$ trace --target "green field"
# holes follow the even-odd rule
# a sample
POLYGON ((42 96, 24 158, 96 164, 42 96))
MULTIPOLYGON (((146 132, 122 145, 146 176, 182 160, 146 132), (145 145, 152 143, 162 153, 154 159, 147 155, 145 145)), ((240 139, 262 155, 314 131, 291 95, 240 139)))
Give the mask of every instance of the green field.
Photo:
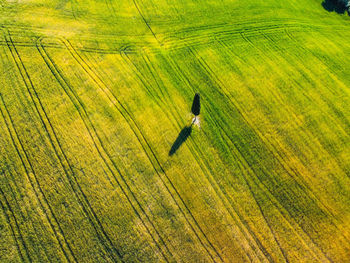
POLYGON ((69 1, 63 0, 0 0, 0 178, 0 262, 341 262, 350 262, 350 16, 324 10, 321 0, 282 1, 274 0, 176 0, 104 0, 69 1), (195 92, 200 92, 202 107, 199 125, 192 125, 191 104, 195 92))

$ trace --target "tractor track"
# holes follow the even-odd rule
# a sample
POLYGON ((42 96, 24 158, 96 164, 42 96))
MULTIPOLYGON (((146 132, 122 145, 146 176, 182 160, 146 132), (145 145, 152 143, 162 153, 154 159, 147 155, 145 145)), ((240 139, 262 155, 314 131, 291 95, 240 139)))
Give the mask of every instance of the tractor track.
MULTIPOLYGON (((239 165, 241 172, 241 177, 244 181, 249 190, 249 191, 255 202, 264 221, 273 237, 273 239, 282 255, 285 261, 285 262, 289 262, 285 249, 282 247, 270 222, 268 217, 264 211, 261 204, 260 203, 258 195, 254 192, 252 183, 247 179, 247 173, 245 169, 247 167, 242 167, 242 165, 239 165)), ((252 230, 247 225, 250 235, 251 233, 262 251, 269 260, 270 262, 274 262, 271 256, 266 250, 255 235, 254 235, 252 230)), ((228 141, 225 139, 229 138, 228 134, 226 132, 220 122, 213 119, 213 122, 217 125, 215 126, 220 128, 220 136, 222 137, 223 141, 228 141)), ((244 219, 240 216, 242 221, 244 221, 244 219)), ((238 159, 237 158, 233 161, 237 161, 238 159)), ((210 110, 208 111, 214 112, 210 110)), ((215 115, 214 113, 213 116, 215 115)), ((241 153, 240 154, 243 156, 241 153)))
POLYGON ((157 247, 160 251, 166 261, 173 257, 171 252, 147 214, 140 203, 137 199, 135 193, 131 189, 121 172, 107 151, 89 117, 86 109, 83 103, 71 86, 63 76, 63 75, 50 57, 45 49, 41 44, 39 39, 38 50, 49 69, 75 107, 87 130, 101 159, 102 159, 106 166, 128 201, 133 210, 141 221, 157 247), (153 235, 151 229, 153 229, 161 243, 163 244, 166 249, 165 253, 153 235), (117 178, 116 174, 119 175, 120 179, 117 178))
MULTIPOLYGON (((208 241, 208 245, 215 249, 201 229, 198 223, 190 211, 179 193, 165 172, 148 141, 147 141, 136 122, 126 108, 114 95, 111 91, 109 91, 110 95, 114 98, 110 101, 117 107, 119 104, 118 110, 128 124, 130 128, 135 135, 146 154, 153 168, 159 177, 182 214, 183 214, 185 219, 190 226, 195 235, 212 259, 215 261, 213 256, 210 254, 208 249, 202 240, 202 238, 208 241), (189 218, 185 214, 186 209, 189 213, 189 218), (191 217, 194 222, 194 226, 190 223, 191 217), (178 196, 179 200, 176 200, 176 196, 178 196), (204 237, 200 238, 201 233, 204 237), (165 178, 160 175, 164 174, 165 178), (180 207, 182 203, 184 207, 180 207), (165 182, 168 181, 169 185, 165 182), (118 103, 116 106, 116 102, 118 103)), ((108 89, 107 85, 101 80, 97 74, 92 71, 91 67, 83 60, 95 76, 89 76, 92 78, 98 78, 99 81, 102 81, 103 86, 108 89)), ((220 253, 213 251, 218 255, 220 253)), ((121 54, 127 55, 125 52, 121 54)))
MULTIPOLYGON (((106 243, 109 243, 110 248, 106 249, 108 253, 111 251, 115 251, 111 254, 119 254, 111 244, 110 239, 105 237, 106 239, 104 242, 102 237, 107 235, 91 206, 86 196, 78 182, 75 174, 67 158, 62 149, 61 145, 50 121, 44 109, 40 99, 29 76, 29 75, 24 66, 15 47, 11 43, 11 37, 9 40, 9 47, 25 84, 28 92, 32 100, 43 126, 49 138, 50 142, 61 165, 69 181, 75 195, 79 201, 90 222, 95 230, 98 234, 99 239, 101 239, 103 245, 106 246, 106 243)), ((114 255, 112 255, 113 260, 117 261, 114 255)), ((68 243, 67 242, 67 246, 70 247, 68 243)))
MULTIPOLYGON (((194 47, 210 43, 214 43, 216 39, 224 41, 240 39, 242 34, 254 36, 262 32, 276 33, 277 32, 283 33, 287 29, 292 29, 299 31, 315 30, 321 28, 339 32, 346 30, 341 27, 333 28, 315 24, 313 25, 308 24, 301 21, 292 21, 284 19, 275 19, 271 21, 260 20, 259 22, 255 21, 243 21, 231 24, 223 23, 205 26, 200 26, 181 29, 177 31, 161 33, 157 36, 150 26, 142 13, 136 0, 133 0, 134 5, 145 24, 152 34, 157 43, 156 45, 150 40, 145 39, 139 42, 129 43, 137 50, 141 50, 144 48, 152 49, 152 52, 159 52, 159 49, 173 50, 186 48, 187 46, 194 47), (209 32, 205 32, 208 30, 212 30, 209 32), (185 34, 193 34, 187 36, 185 34)), ((19 26, 8 24, 2 27, 10 28, 15 34, 14 30, 19 29, 20 35, 23 35, 23 31, 35 30, 41 33, 35 35, 36 38, 44 35, 49 31, 44 29, 27 26, 19 26)), ((113 49, 84 48, 79 48, 79 50, 89 52, 110 54, 116 54, 120 52, 120 47, 113 49)), ((143 37, 144 35, 123 34, 103 35, 91 35, 95 41, 96 39, 107 40, 113 40, 117 37, 136 36, 143 37)), ((32 46, 34 43, 23 43, 22 46, 32 46)))
MULTIPOLYGON (((200 149, 193 140, 190 140, 192 146, 188 146, 189 148, 196 149, 195 151, 190 151, 200 167, 203 173, 207 178, 208 182, 212 185, 218 197, 220 198, 231 217, 238 224, 241 231, 245 237, 245 238, 250 244, 254 251, 255 245, 252 245, 250 240, 248 241, 247 235, 251 235, 251 236, 265 257, 271 262, 273 261, 271 255, 267 252, 265 247, 264 247, 248 225, 244 222, 244 218, 232 204, 234 201, 225 194, 223 189, 219 186, 214 177, 210 176, 210 172, 204 170, 210 169, 208 165, 204 168, 199 160, 199 156, 195 153, 200 150, 200 149), (245 233, 248 231, 249 234, 245 233)), ((186 76, 180 69, 179 66, 173 63, 172 67, 173 71, 177 74, 179 78, 181 78, 183 83, 187 83, 187 86, 195 92, 190 84, 190 80, 186 76)), ((264 219, 269 227, 269 225, 260 206, 258 202, 256 201, 257 205, 259 208, 264 219)), ((253 192, 252 195, 254 197, 255 201, 256 199, 253 192)), ((249 257, 249 254, 246 255, 249 257)), ((205 156, 205 154, 202 155, 205 156)))
MULTIPOLYGON (((316 54, 308 49, 302 49, 300 48, 300 44, 298 41, 288 29, 285 29, 285 31, 287 35, 295 44, 298 49, 303 52, 306 52, 316 57, 319 61, 321 63, 322 63, 329 68, 328 69, 334 74, 333 78, 336 82, 337 79, 334 76, 338 75, 337 74, 333 69, 332 71, 333 66, 329 64, 320 58, 319 55, 316 54)), ((350 130, 350 121, 345 117, 347 116, 343 115, 341 116, 344 121, 344 123, 350 130)), ((327 104, 330 105, 330 101, 325 97, 324 96, 324 100, 326 100, 327 104)), ((333 109, 334 113, 338 111, 333 109)), ((346 92, 346 89, 341 90, 346 92)), ((349 91, 348 94, 349 95, 350 95, 349 91)), ((323 110, 322 108, 319 110, 323 110)), ((332 117, 331 115, 330 117, 332 117)))
POLYGON ((154 169, 174 201, 180 210, 189 225, 202 245, 208 253, 214 262, 215 255, 219 258, 220 261, 223 261, 220 255, 208 239, 184 201, 161 165, 153 150, 141 131, 136 122, 126 108, 110 90, 107 86, 92 69, 84 59, 76 52, 68 41, 64 39, 64 43, 74 59, 77 61, 82 68, 90 77, 95 83, 106 95, 110 101, 117 109, 126 121, 145 152, 154 169))
MULTIPOLYGON (((18 231, 20 236, 23 241, 23 245, 25 248, 26 253, 28 258, 30 258, 30 254, 23 237, 22 232, 19 227, 20 224, 26 224, 26 218, 24 217, 29 217, 28 215, 28 211, 27 206, 25 206, 26 216, 23 214, 22 207, 18 202, 14 189, 21 191, 19 186, 17 185, 16 180, 11 172, 9 167, 7 167, 7 171, 11 176, 12 182, 15 186, 11 185, 11 181, 7 178, 6 173, 7 172, 3 171, 4 176, 6 181, 7 181, 8 188, 5 192, 2 190, 3 194, 8 193, 6 192, 11 192, 13 200, 14 204, 15 202, 14 208, 11 208, 10 202, 6 201, 10 210, 14 217, 15 217, 15 212, 16 208, 19 211, 20 219, 16 218, 16 224, 18 227, 18 231)), ((30 220, 29 223, 32 229, 36 229, 34 225, 32 220, 30 220)), ((36 230, 34 233, 37 239, 40 240, 40 238, 36 230)), ((33 262, 33 258, 28 261, 33 262)), ((27 226, 23 228, 27 228, 29 226, 27 226)), ((46 253, 46 250, 44 246, 45 251, 46 253)))
MULTIPOLYGON (((259 35, 259 32, 264 31, 272 33, 278 32, 282 33, 286 29, 291 29, 304 31, 309 30, 314 30, 320 28, 328 29, 334 31, 341 32, 346 29, 339 27, 335 28, 327 27, 320 25, 312 25, 298 21, 293 21, 282 19, 276 19, 272 21, 267 21, 263 20, 258 22, 254 21, 243 21, 230 24, 224 23, 205 26, 201 26, 186 28, 173 32, 159 33, 158 37, 151 28, 152 36, 157 41, 157 45, 154 45, 154 42, 145 39, 138 43, 130 43, 138 50, 144 48, 150 48, 154 52, 158 52, 160 47, 168 50, 185 48, 187 46, 192 46, 194 47, 214 42, 216 38, 223 41, 239 39, 242 33, 246 34, 259 35), (212 30, 209 32, 204 32, 207 30, 212 30), (187 36, 185 34, 193 34, 187 36)), ((15 34, 15 30, 19 30, 20 35, 23 35, 23 31, 35 30, 41 33, 34 35, 37 37, 45 35, 48 30, 26 26, 19 26, 8 24, 2 27, 10 28, 15 34)), ((137 36, 141 37, 144 35, 117 34, 100 36, 95 34, 90 36, 95 40, 98 39, 105 40, 118 38, 128 36, 137 36)), ((117 53, 119 49, 113 49, 101 50, 93 48, 89 49, 87 47, 86 51, 104 53, 117 53)), ((147 27, 150 28, 149 24, 145 19, 136 1, 134 0, 134 4, 147 27)))
MULTIPOLYGON (((4 102, 2 96, 1 97, 2 103, 6 110, 7 116, 11 124, 12 130, 15 134, 16 141, 12 134, 11 136, 12 140, 23 165, 29 181, 31 182, 31 185, 42 208, 53 231, 57 241, 68 262, 77 261, 72 250, 64 235, 63 231, 43 191, 40 185, 39 181, 27 154, 14 126, 13 122, 4 102), (32 174, 34 178, 31 178, 30 174, 32 174), (18 145, 21 150, 18 150, 18 145), (56 226, 55 228, 54 223, 56 226)), ((11 42, 11 35, 5 36, 5 37, 8 44, 8 48, 16 65, 18 70, 27 89, 29 92, 32 83, 16 48, 11 42)), ((30 94, 31 98, 33 94, 30 94)), ((11 135, 11 129, 9 129, 11 135)))
MULTIPOLYGON (((12 210, 13 212, 17 209, 20 216, 20 219, 16 218, 19 225, 24 224, 23 228, 26 228, 22 231, 26 234, 26 231, 34 231, 34 235, 40 243, 41 238, 42 238, 41 234, 36 231, 37 227, 31 219, 30 219, 28 223, 31 226, 27 225, 27 219, 25 218, 30 218, 28 208, 26 204, 22 205, 20 205, 16 197, 16 192, 18 192, 13 190, 15 189, 21 192, 21 188, 17 185, 16 180, 11 172, 9 166, 7 172, 11 175, 12 182, 15 186, 11 185, 11 181, 8 179, 6 175, 5 176, 7 182, 8 188, 4 193, 11 192, 14 204, 12 210), (24 214, 21 208, 22 208, 25 207, 25 210, 26 214, 24 214)), ((47 248, 41 244, 40 244, 45 252, 45 255, 47 259, 49 258, 47 248)), ((26 237, 26 240, 32 240, 33 237, 30 235, 26 237)), ((32 207, 36 205, 32 203, 32 200, 29 200, 29 202, 32 207)), ((40 250, 40 247, 35 247, 37 248, 33 248, 35 252, 36 251, 40 250)), ((26 195, 26 193, 21 193, 20 196, 26 195)), ((32 259, 34 262, 39 259, 32 259)), ((20 175, 20 173, 17 174, 20 175)))
POLYGON ((151 27, 149 23, 146 19, 143 13, 142 13, 140 8, 137 2, 137 0, 132 0, 134 5, 142 19, 145 24, 159 45, 161 45, 161 43, 157 37, 155 33, 151 27))
POLYGON ((0 188, 0 194, 3 200, 3 202, 0 198, 0 207, 2 208, 3 212, 4 215, 9 226, 16 245, 17 250, 22 262, 32 262, 28 248, 25 242, 21 232, 20 229, 17 219, 1 187, 0 188), (12 216, 14 223, 14 227, 11 223, 11 218, 12 216), (22 246, 24 251, 23 253, 22 251, 22 246), (18 234, 15 233, 17 232, 18 234))
POLYGON ((261 31, 273 33, 279 32, 283 33, 285 28, 291 28, 297 30, 303 30, 312 29, 312 26, 305 25, 298 23, 271 24, 269 24, 247 27, 246 23, 242 25, 240 24, 234 24, 227 28, 227 25, 219 26, 213 31, 208 33, 199 34, 198 31, 193 31, 199 35, 193 35, 183 37, 179 37, 180 34, 186 35, 186 30, 178 32, 177 33, 165 36, 162 41, 165 46, 169 46, 169 50, 185 48, 186 47, 194 47, 211 42, 215 42, 215 39, 220 39, 221 41, 237 39, 241 38, 241 34, 259 35, 261 31))
MULTIPOLYGON (((256 237, 248 226, 244 224, 242 220, 242 216, 230 204, 231 209, 227 207, 230 202, 227 198, 223 196, 215 182, 214 186, 215 191, 223 203, 228 212, 232 218, 236 222, 241 220, 241 224, 245 226, 250 234, 251 234, 257 245, 261 250, 266 257, 271 259, 271 256, 267 253, 265 249, 260 242, 256 237), (240 219, 234 216, 234 213, 236 213, 240 219), (232 208, 235 211, 231 211, 232 208)), ((130 58, 127 58, 135 69, 134 72, 138 77, 144 87, 152 86, 146 79, 142 77, 142 75, 130 58)), ((198 162, 198 155, 197 158, 192 150, 191 152, 198 164, 202 171, 206 176, 208 180, 211 184, 216 181, 213 179, 208 179, 208 173, 204 171, 203 165, 198 162)), ((165 102, 161 100, 158 103, 162 109, 165 114, 166 110, 164 109, 164 105, 173 104, 169 101, 165 102)), ((238 224, 240 229, 248 242, 251 243, 246 235, 246 231, 242 229, 241 225, 238 224)), ((251 260, 249 253, 246 252, 246 249, 242 248, 245 252, 247 257, 251 260)), ((174 127, 176 128, 180 127, 180 123, 176 120, 177 126, 173 124, 174 127)), ((178 118, 176 119, 181 119, 179 113, 177 111, 178 118)), ((184 76, 180 73, 176 73, 179 75, 184 76)), ((254 245, 250 244, 251 247, 255 247, 254 245)), ((156 77, 151 73, 154 79, 156 77)), ((162 94, 162 90, 159 86, 159 90, 160 89, 162 94)), ((168 97, 163 94, 164 98, 168 97)), ((188 80, 184 82, 185 84, 188 80)), ((167 107, 168 109, 172 107, 167 107)), ((174 69, 173 67, 174 72, 176 72, 174 69)), ((145 59, 145 63, 147 63, 146 61, 145 59)))
MULTIPOLYGON (((311 197, 311 199, 316 200, 320 203, 323 208, 322 210, 321 206, 320 209, 325 215, 329 216, 335 220, 336 220, 336 216, 332 212, 321 200, 321 199, 316 196, 305 184, 299 180, 297 175, 299 172, 295 168, 288 166, 288 167, 292 172, 287 174, 292 177, 296 181, 300 188, 304 193, 306 197, 311 197), (324 212, 324 210, 328 212, 324 212)), ((272 50, 276 49, 277 50, 281 50, 277 46, 272 38, 262 33, 269 43, 274 46, 274 49, 270 49, 272 50)), ((285 162, 283 157, 280 153, 286 151, 283 149, 279 150, 274 147, 274 151, 279 155, 281 164, 284 163, 288 164, 285 162)), ((302 132, 309 138, 313 138, 315 136, 305 128, 301 127, 302 132)), ((295 69, 302 68, 291 64, 291 59, 287 60, 289 61, 285 60, 288 65, 295 69)), ((288 107, 284 107, 288 112, 290 116, 295 116, 294 112, 288 107)), ((283 104, 283 103, 277 94, 272 90, 273 95, 283 104)), ((260 54, 263 58, 265 55, 263 50, 259 49, 260 54)), ((312 86, 313 81, 308 80, 311 78, 305 76, 305 80, 306 78, 312 86)), ((269 145, 273 146, 274 145, 270 140, 266 139, 269 145)), ((274 73, 278 75, 282 78, 284 77, 281 74, 277 72, 274 73)), ((326 114, 322 108, 319 109, 326 115, 326 114)), ((337 226, 332 220, 332 224, 336 227, 337 226)), ((284 58, 288 56, 287 54, 284 54, 284 58)), ((311 100, 313 98, 308 98, 311 100)))
MULTIPOLYGON (((75 48, 81 52, 85 52, 97 54, 120 54, 121 50, 122 52, 125 47, 122 44, 120 47, 113 49, 94 48, 90 47, 85 47, 75 48)), ((36 40, 32 41, 23 42, 25 41, 18 42, 14 41, 13 42, 16 47, 21 47, 36 48, 36 40)), ((52 48, 65 50, 66 48, 61 45, 57 45, 50 43, 45 45, 46 48, 52 48)), ((7 45, 6 41, 1 41, 0 39, 0 46, 4 46, 7 47, 7 45)), ((128 49, 128 53, 133 53, 136 52, 132 49, 128 49)))
MULTIPOLYGON (((227 48, 230 53, 232 53, 232 55, 239 59, 239 57, 235 54, 233 54, 228 46, 222 42, 220 43, 226 48, 227 48)), ((299 184, 301 189, 308 189, 305 185, 304 187, 304 183, 300 182, 297 184, 299 184)), ((263 56, 264 56, 263 52, 264 51, 260 50, 260 55, 263 56)), ((297 172, 295 169, 291 168, 294 172, 296 176, 297 172)), ((292 113, 288 108, 288 112, 292 115, 294 115, 294 113, 292 113)), ((315 197, 313 193, 312 194, 311 192, 306 194, 311 195, 315 197)), ((324 208, 327 210, 329 209, 324 204, 324 208)), ((281 159, 283 163, 284 162, 283 159, 284 159, 281 155, 281 159)), ((333 217, 334 216, 330 211, 330 215, 333 217)), ((241 60, 240 59, 241 63, 245 63, 245 62, 241 60)), ((308 133, 304 130, 306 129, 303 129, 304 133, 308 133)), ((299 85, 299 83, 295 82, 295 84, 299 85)), ((274 145, 270 142, 269 140, 269 144, 274 145)), ((279 152, 276 149, 274 150, 277 152, 279 152)), ((278 97, 276 94, 275 97, 278 97)), ((309 98, 310 100, 312 99, 310 98, 309 98)), ((296 178, 293 179, 296 180, 296 178)), ((317 199, 319 198, 314 198, 317 199)), ((309 191, 311 191, 310 189, 309 191)))
MULTIPOLYGON (((248 169, 252 169, 248 167, 250 166, 249 165, 248 163, 241 169, 244 171, 248 169)), ((252 189, 252 184, 245 178, 245 182, 246 181, 249 188, 252 189)), ((220 127, 222 131, 226 133, 226 137, 229 138, 231 137, 224 131, 223 127, 218 126, 220 127)), ((260 184, 259 183, 255 183, 257 187, 261 188, 260 184)), ((243 154, 241 153, 240 152, 238 156, 240 156, 240 154, 243 158, 243 154)), ((254 196, 253 192, 252 191, 251 189, 251 191, 253 195, 254 196)), ((233 141, 230 142, 234 143, 233 141)), ((252 173, 254 174, 253 170, 252 173)), ((257 203, 258 205, 260 204, 258 203, 257 203)), ((265 220, 267 220, 266 217, 265 220)), ((268 190, 267 187, 266 189, 268 190)), ((278 202, 277 199, 276 201, 278 202)), ((220 119, 222 119, 221 117, 220 119)), ((236 159, 237 161, 237 158, 236 159)), ((263 214, 264 216, 264 213, 263 214)))
MULTIPOLYGON (((170 182, 170 188, 171 186, 175 190, 175 194, 179 196, 181 202, 185 205, 185 210, 186 208, 190 212, 190 216, 195 220, 194 216, 192 214, 186 205, 180 194, 177 190, 175 186, 165 172, 165 171, 161 165, 159 160, 157 158, 149 143, 147 141, 147 147, 151 150, 151 154, 156 158, 156 162, 157 162, 156 166, 153 166, 154 169, 157 173, 160 178, 162 172, 165 176, 165 179, 170 182), (155 167, 159 165, 159 168, 155 167)), ((153 97, 157 99, 155 100, 162 101, 159 95, 159 94, 154 95, 151 90, 147 87, 151 87, 153 85, 146 85, 147 81, 142 77, 142 75, 134 63, 129 57, 127 53, 122 53, 122 56, 127 63, 133 67, 133 70, 137 76, 139 80, 146 89, 148 94, 152 97, 153 97)), ((197 238, 208 253, 210 252, 205 248, 205 247, 198 234, 196 230, 191 226, 191 227, 197 238)), ((172 196, 176 204, 182 213, 188 224, 191 224, 186 217, 180 207, 178 202, 174 199, 174 196, 172 196)), ((163 183, 166 187, 168 191, 169 193, 170 191, 163 180, 162 181, 163 183)), ((164 108, 160 106, 163 112, 167 115, 166 111, 164 111, 164 108)), ((204 235, 206 239, 209 241, 209 240, 206 235, 204 235)), ((154 79, 156 77, 151 73, 154 79)), ((203 235, 204 231, 200 229, 199 231, 203 232, 203 235)), ((211 255, 210 257, 215 261, 213 257, 211 255)), ((198 224, 196 220, 194 224, 198 224)), ((149 68, 150 72, 152 72, 153 71, 149 68)), ((161 92, 164 97, 163 91, 161 91, 161 92)), ((210 243, 213 248, 215 247, 210 243)), ((177 123, 179 125, 180 125, 178 121, 177 123)), ((216 253, 219 255, 218 251, 216 253)), ((143 133, 140 130, 141 134, 143 133)), ((163 104, 163 101, 162 103, 159 104, 163 104)), ((144 150, 146 151, 145 147, 144 150)), ((222 257, 221 260, 223 261, 222 257)), ((144 56, 143 59, 145 59, 144 56)), ((152 163, 151 159, 150 160, 152 163)))
MULTIPOLYGON (((219 43, 233 55, 226 42, 242 39, 262 56, 266 55, 264 49, 282 53, 286 51, 276 44, 270 34, 285 33, 292 40, 297 41, 290 31, 301 31, 305 33, 320 26, 293 21, 275 19, 263 21, 246 21, 230 24, 220 24, 188 27, 175 32, 155 33, 141 10, 137 0, 132 1, 141 18, 139 25, 145 24, 156 42, 130 44, 113 49, 103 49, 87 47, 78 48, 72 45, 70 41, 64 38, 58 38, 63 44, 42 44, 43 36, 32 42, 14 41, 8 31, 5 35, 5 41, 0 41, 0 45, 8 48, 25 85, 52 147, 65 173, 74 194, 89 220, 106 252, 113 261, 123 261, 123 256, 118 250, 108 235, 79 183, 77 173, 67 157, 51 122, 16 47, 36 48, 49 69, 77 111, 91 138, 99 156, 107 168, 116 182, 162 255, 167 262, 173 256, 165 241, 137 198, 125 176, 108 150, 89 115, 89 111, 68 78, 55 62, 46 49, 52 48, 67 50, 79 66, 105 95, 117 110, 135 136, 157 175, 186 220, 194 234, 213 261, 217 259, 223 260, 218 252, 198 223, 163 167, 155 149, 135 117, 128 107, 113 92, 93 67, 79 52, 98 54, 118 54, 128 63, 133 65, 135 74, 146 89, 148 95, 158 102, 159 106, 167 116, 180 116, 173 102, 169 98, 169 93, 161 88, 161 80, 146 53, 141 55, 148 71, 158 86, 154 89, 126 52, 134 53, 146 50, 156 53, 160 50, 172 51, 189 49, 191 54, 214 87, 218 88, 218 97, 227 102, 228 108, 237 112, 253 136, 257 138, 279 166, 297 186, 287 191, 292 197, 302 193, 319 211, 317 215, 321 214, 329 219, 332 225, 339 230, 335 213, 327 204, 326 199, 317 199, 317 194, 309 184, 309 180, 299 176, 305 167, 311 173, 304 160, 300 160, 301 166, 293 166, 292 160, 294 156, 301 158, 295 152, 288 153, 286 146, 278 144, 281 140, 265 136, 236 98, 231 96, 227 84, 196 50, 209 43, 219 43), (268 44, 260 48, 254 41, 254 37, 265 38, 268 44), (165 105, 171 105, 168 110, 165 105)), ((257 173, 255 165, 251 166, 249 156, 240 150, 240 146, 233 137, 231 127, 225 122, 220 122, 218 117, 225 116, 219 112, 214 100, 209 100, 210 106, 208 110, 212 116, 208 118, 219 128, 218 137, 227 142, 226 149, 234 149, 231 155, 233 162, 237 162, 242 172, 241 176, 248 188, 285 261, 288 262, 288 257, 275 234, 278 230, 273 229, 273 220, 269 221, 269 216, 264 207, 261 195, 265 195, 295 234, 314 257, 322 261, 332 261, 321 241, 313 238, 317 228, 308 229, 308 224, 299 223, 294 210, 303 211, 303 207, 296 205, 291 208, 283 204, 279 195, 264 181, 264 177, 271 181, 272 185, 279 182, 268 174, 265 166, 257 173)), ((77 261, 73 252, 37 178, 39 174, 35 174, 31 161, 30 152, 22 140, 3 98, 0 92, 0 112, 31 186, 59 245, 67 261, 77 261)), ((196 162, 219 198, 251 247, 259 250, 259 256, 272 262, 271 256, 239 211, 234 202, 212 173, 210 165, 207 160, 200 157, 204 154, 197 142, 189 138, 187 146, 196 162)), ((0 205, 13 234, 20 257, 22 261, 32 261, 19 227, 14 211, 0 187, 0 205)), ((338 117, 328 116, 345 133, 350 126, 349 120, 327 97, 323 99, 338 117)), ((302 75, 307 83, 315 86, 315 74, 301 67, 297 58, 290 62, 284 58, 277 58, 302 75)), ((173 60, 170 66, 182 81, 193 91, 189 78, 173 60)), ((70 8, 75 19, 81 19, 78 0, 70 0, 70 8)), ((112 16, 116 16, 113 0, 105 0, 106 7, 112 16)), ((315 137, 315 133, 301 126, 301 138, 315 137)), ((277 91, 270 91, 275 100, 283 106, 283 100, 277 91)), ((177 118, 173 118, 172 125, 177 128, 181 126, 177 118)), ((284 110, 294 116, 293 108, 286 106, 284 110)), ((349 176, 344 167, 338 160, 340 170, 349 176)), ((328 157, 339 158, 325 149, 328 157)), ((290 80, 300 88, 302 83, 295 80, 290 80)), ((312 100, 312 95, 305 93, 305 97, 312 100)), ((0 0, 0 6, 4 7, 7 3, 0 0)), ((329 70, 333 72, 335 77, 334 67, 329 66, 329 70)), ((252 262, 252 255, 245 253, 252 262)), ((318 55, 310 50, 306 50, 311 54, 318 55)), ((285 74, 279 70, 280 77, 285 74)), ((259 91, 252 94, 255 98, 259 91)), ((244 64, 240 56, 235 55, 244 64)), ((269 65, 276 63, 269 60, 269 65)), ((322 113, 328 112, 321 108, 322 113)), ((152 24, 159 26, 153 20, 152 24)), ((339 32, 345 30, 337 28, 339 32)), ((344 233, 340 233, 348 240, 344 233)), ((319 139, 318 143, 324 146, 319 139)))
POLYGON ((68 255, 67 255, 59 237, 58 232, 62 235, 65 243, 66 241, 63 232, 51 207, 48 202, 46 197, 40 185, 31 163, 29 157, 27 153, 24 149, 24 147, 14 126, 14 124, 1 94, 0 95, 1 103, 0 101, 0 110, 5 123, 12 142, 13 146, 16 150, 17 154, 20 159, 26 175, 26 177, 30 183, 31 187, 33 190, 43 212, 45 216, 48 221, 51 228, 58 243, 68 262, 70 262, 68 255), (52 221, 54 221, 57 226, 58 230, 57 230, 52 221))
MULTIPOLYGON (((242 215, 239 213, 237 209, 233 207, 232 203, 235 201, 228 197, 216 182, 215 178, 211 178, 210 173, 204 173, 208 177, 210 178, 209 181, 211 185, 215 185, 220 190, 216 190, 218 195, 222 200, 225 205, 226 202, 226 206, 229 206, 228 211, 231 215, 231 217, 235 220, 239 220, 240 224, 241 224, 248 230, 240 230, 244 233, 247 231, 252 237, 256 244, 267 259, 271 262, 272 258, 270 254, 266 251, 266 248, 265 248, 257 237, 246 223, 244 223, 244 219, 242 215), (238 218, 238 219, 234 216, 233 212, 237 214, 238 218), (233 211, 230 210, 233 209, 233 211)), ((255 196, 253 192, 251 190, 251 193, 257 205, 258 206, 262 216, 267 224, 269 227, 269 225, 265 216, 258 202, 257 201, 255 196)), ((185 78, 185 84, 186 82, 190 88, 190 81, 186 78, 185 74, 181 72, 179 67, 177 66, 176 66, 178 73, 179 74, 185 78)), ((199 151, 199 147, 195 147, 195 142, 193 142, 193 147, 198 149, 199 151)), ((253 249, 255 246, 251 245, 253 249)), ((194 153, 194 150, 190 152, 194 153)), ((249 187, 248 183, 247 186, 249 187)), ((198 155, 197 158, 198 160, 198 155)))
MULTIPOLYGON (((250 168, 249 161, 245 158, 243 153, 239 150, 239 146, 237 146, 230 136, 218 122, 217 124, 219 125, 223 138, 224 142, 229 142, 230 149, 235 149, 235 152, 231 155, 233 155, 233 161, 238 161, 240 167, 243 174, 242 177, 246 183, 258 206, 271 231, 278 246, 281 246, 278 240, 272 227, 267 218, 264 214, 263 209, 259 203, 258 198, 254 192, 253 187, 259 189, 264 195, 268 197, 269 201, 275 206, 287 225, 295 232, 295 234, 304 245, 311 252, 314 257, 322 261, 325 261, 318 258, 318 253, 314 251, 320 248, 314 243, 312 238, 306 233, 304 231, 298 222, 294 222, 289 222, 288 218, 290 218, 294 221, 294 220, 290 212, 281 205, 278 199, 275 198, 273 194, 265 183, 259 179, 255 180, 251 178, 255 178, 255 174, 254 170, 250 168), (314 249, 309 246, 305 241, 308 238, 315 245, 314 249), (307 238, 304 239, 297 231, 297 229, 302 230, 307 238), (250 171, 248 173, 244 171, 250 171)), ((281 247, 280 248, 287 263, 289 261, 285 250, 281 247)), ((329 258, 325 255, 328 261, 332 262, 329 258)))
MULTIPOLYGON (((193 57, 197 58, 198 61, 203 69, 207 74, 213 82, 214 86, 219 87, 222 89, 221 96, 225 97, 231 103, 247 125, 256 135, 264 144, 266 148, 278 161, 283 169, 287 172, 287 174, 296 180, 297 175, 296 171, 292 168, 286 166, 283 161, 283 157, 278 153, 276 153, 276 149, 269 142, 247 118, 243 113, 244 112, 232 98, 228 95, 227 95, 225 86, 212 70, 206 62, 201 58, 193 53, 193 57), (292 175, 294 172, 294 176, 292 175)), ((332 261, 324 251, 316 244, 314 240, 304 229, 298 222, 296 222, 292 215, 278 200, 263 182, 261 182, 265 187, 268 192, 266 192, 274 198, 279 207, 283 207, 287 212, 289 216, 294 222, 303 232, 314 245, 320 250, 327 260, 332 261)), ((231 140, 229 135, 226 136, 231 140)), ((300 187, 302 190, 303 188, 301 185, 300 187)), ((194 52, 191 48, 190 51, 194 52)), ((252 42, 249 39, 248 42, 252 42)), ((248 161, 245 162, 249 163, 248 161)))

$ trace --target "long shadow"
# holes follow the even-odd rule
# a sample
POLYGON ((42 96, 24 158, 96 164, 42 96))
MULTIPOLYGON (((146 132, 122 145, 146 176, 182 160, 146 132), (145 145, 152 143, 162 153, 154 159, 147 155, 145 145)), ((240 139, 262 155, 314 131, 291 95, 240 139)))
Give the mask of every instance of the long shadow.
POLYGON ((180 147, 187 139, 191 134, 192 130, 192 124, 191 126, 187 126, 182 129, 172 146, 169 152, 169 156, 172 156, 180 147))
POLYGON ((345 11, 347 11, 347 9, 344 5, 340 3, 336 0, 324 0, 322 3, 323 8, 329 12, 333 12, 333 11, 339 14, 344 14, 345 11))

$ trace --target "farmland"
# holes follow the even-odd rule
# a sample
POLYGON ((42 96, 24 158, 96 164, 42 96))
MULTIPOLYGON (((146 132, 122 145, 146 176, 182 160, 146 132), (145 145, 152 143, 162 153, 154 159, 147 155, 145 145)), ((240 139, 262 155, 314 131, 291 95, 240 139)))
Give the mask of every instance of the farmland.
POLYGON ((189 0, 170 1, 160 0, 51 1, 43 0, 0 0, 0 262, 350 262, 350 16, 325 10, 320 0, 285 1, 189 0), (190 112, 193 96, 198 92, 201 96, 200 125, 191 125, 192 116, 190 112))

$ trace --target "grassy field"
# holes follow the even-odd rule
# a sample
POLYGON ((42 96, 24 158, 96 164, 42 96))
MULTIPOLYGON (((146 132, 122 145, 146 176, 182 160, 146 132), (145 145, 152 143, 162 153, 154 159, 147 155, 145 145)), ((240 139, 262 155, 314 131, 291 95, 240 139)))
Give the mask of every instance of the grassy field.
POLYGON ((0 170, 0 262, 331 262, 350 263, 350 17, 324 10, 321 0, 254 0, 183 0, 173 1, 157 0, 54 1, 42 0, 0 0, 0 170), (195 92, 201 93, 202 107, 200 126, 192 125, 191 104, 195 92))

